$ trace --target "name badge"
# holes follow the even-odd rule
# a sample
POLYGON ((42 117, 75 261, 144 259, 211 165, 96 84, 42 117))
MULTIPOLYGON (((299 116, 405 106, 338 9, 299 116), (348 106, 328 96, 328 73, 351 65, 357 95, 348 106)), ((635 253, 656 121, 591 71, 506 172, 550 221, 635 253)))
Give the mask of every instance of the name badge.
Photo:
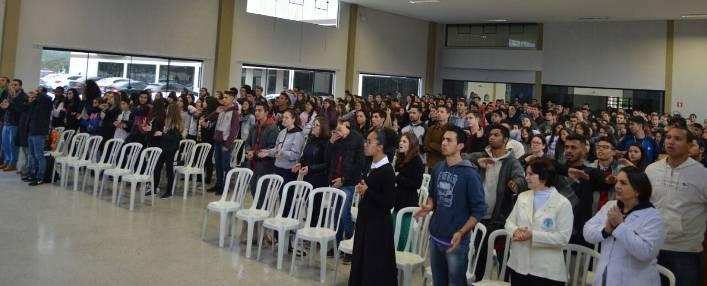
POLYGON ((553 219, 551 218, 544 218, 542 222, 542 226, 544 230, 550 230, 554 228, 554 224, 555 224, 553 219))

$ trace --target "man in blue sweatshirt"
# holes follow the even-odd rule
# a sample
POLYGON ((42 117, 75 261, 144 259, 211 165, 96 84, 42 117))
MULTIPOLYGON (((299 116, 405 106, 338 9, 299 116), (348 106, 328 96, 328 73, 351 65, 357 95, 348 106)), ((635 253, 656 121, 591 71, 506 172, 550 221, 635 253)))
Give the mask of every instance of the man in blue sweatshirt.
POLYGON ((483 187, 478 171, 469 161, 463 160, 460 153, 466 141, 466 135, 461 128, 450 125, 444 133, 441 145, 441 152, 445 157, 445 161, 440 162, 431 170, 431 178, 428 201, 415 214, 416 218, 425 217, 429 212, 434 211, 429 225, 430 237, 429 251, 434 285, 467 285, 466 280, 470 233, 485 214, 487 206, 485 202, 483 187))

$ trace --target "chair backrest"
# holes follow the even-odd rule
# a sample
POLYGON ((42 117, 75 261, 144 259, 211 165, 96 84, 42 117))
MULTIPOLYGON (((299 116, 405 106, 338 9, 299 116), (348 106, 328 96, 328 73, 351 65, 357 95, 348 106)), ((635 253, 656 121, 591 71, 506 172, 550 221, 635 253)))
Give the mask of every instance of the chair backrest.
POLYGON ((196 143, 196 141, 195 140, 187 139, 182 139, 179 143, 179 147, 175 153, 173 160, 173 164, 177 166, 180 161, 185 164, 189 162, 189 158, 192 153, 192 150, 196 143))
MULTIPOLYGON (((429 241, 429 235, 428 230, 429 224, 432 214, 429 214, 419 220, 411 219, 409 228, 408 229, 407 240, 402 251, 414 253, 419 255, 422 257, 426 257, 429 241)), ((402 222, 404 215, 408 214, 412 215, 419 207, 405 207, 397 212, 394 236, 394 245, 398 245, 400 235, 401 235, 402 222)))
POLYGON ((79 160, 87 160, 93 162, 95 162, 99 149, 101 143, 103 139, 102 136, 90 136, 85 145, 79 156, 79 160))
POLYGON ((418 205, 424 205, 426 204, 429 193, 428 188, 423 186, 422 187, 418 189, 418 205))
POLYGON ((189 161, 184 165, 192 168, 203 169, 205 164, 206 160, 209 159, 208 154, 211 148, 211 144, 207 143, 199 143, 194 146, 191 150, 191 154, 189 156, 189 161))
POLYGON ((494 230, 489 236, 488 241, 488 248, 486 260, 486 266, 484 276, 482 280, 486 280, 501 281, 506 277, 508 259, 510 255, 511 237, 504 229, 494 230), (505 235, 505 245, 502 257, 500 259, 501 265, 499 265, 497 276, 492 275, 492 272, 494 263, 495 243, 496 239, 505 235))
POLYGON ((474 275, 475 271, 478 264, 478 260, 481 255, 480 250, 485 238, 487 233, 487 229, 483 223, 478 222, 475 227, 470 237, 469 250, 469 259, 467 273, 474 275))
POLYGON ((250 182, 253 175, 253 171, 247 168, 235 168, 230 170, 227 174, 224 187, 220 201, 222 202, 229 201, 233 202, 237 202, 242 205, 245 194, 247 189, 250 188, 250 182), (231 198, 227 199, 229 194, 231 194, 231 198), (232 183, 233 179, 236 181, 232 183))
POLYGON ((312 190, 309 194, 307 209, 307 215, 305 225, 307 226, 311 226, 313 217, 315 198, 317 195, 321 196, 321 205, 318 210, 317 222, 314 227, 317 228, 327 228, 337 232, 340 224, 341 216, 343 212, 339 211, 338 214, 334 210, 343 208, 347 195, 344 191, 330 187, 323 187, 312 190), (325 206, 326 202, 331 204, 329 206, 325 206))
POLYGON ((80 133, 73 136, 69 149, 67 156, 72 157, 78 158, 81 154, 85 145, 85 143, 89 137, 89 133, 80 133))
POLYGON ((141 175, 152 176, 155 168, 159 159, 161 152, 162 154, 162 149, 157 147, 150 147, 142 150, 139 163, 135 173, 141 175))
POLYGON ((244 141, 240 139, 236 139, 238 140, 234 140, 232 151, 229 164, 231 168, 234 168, 239 166, 241 162, 241 158, 238 155, 239 152, 242 146, 244 146, 244 141))
POLYGON ((70 142, 72 137, 75 132, 75 130, 64 130, 62 131, 61 131, 54 151, 57 151, 62 153, 65 155, 68 151, 68 146, 67 142, 70 142))
POLYGON ((421 187, 423 187, 427 189, 429 189, 429 184, 431 180, 431 175, 429 174, 423 174, 423 178, 422 182, 421 187))
POLYGON ((58 132, 60 135, 65 129, 65 127, 55 127, 54 130, 58 132))
POLYGON ((360 194, 354 192, 352 200, 352 207, 358 207, 358 206, 360 202, 360 194))
POLYGON ((291 181, 284 185, 282 195, 280 198, 280 203, 276 217, 299 219, 298 220, 304 219, 305 215, 304 210, 306 210, 308 200, 308 196, 313 187, 310 183, 303 181, 291 181), (292 201, 290 205, 290 209, 285 210, 285 203, 287 198, 291 192, 293 193, 292 197, 292 201))
POLYGON ((100 158, 98 163, 106 163, 115 166, 117 160, 120 154, 120 150, 124 143, 124 140, 119 138, 114 138, 107 141, 103 146, 103 150, 100 158))
POLYGON ((571 244, 567 244, 563 249, 565 257, 565 266, 570 279, 573 280, 568 285, 577 285, 584 284, 587 278, 587 274, 589 270, 589 266, 592 264, 590 262, 594 257, 597 261, 599 257, 599 253, 590 248, 581 245, 571 244))
POLYGON ((657 269, 660 275, 661 275, 667 278, 669 283, 667 284, 670 286, 675 286, 676 284, 676 278, 674 274, 670 270, 665 267, 661 265, 657 265, 657 269))
POLYGON ((129 143, 122 146, 119 157, 116 167, 122 169, 130 170, 134 170, 135 163, 143 147, 140 143, 134 142, 133 143, 129 143))
POLYGON ((284 181, 284 180, 281 176, 273 174, 264 175, 259 178, 256 185, 256 190, 254 198, 250 208, 264 210, 270 213, 275 206, 278 195, 278 193, 284 181), (263 194, 261 193, 266 192, 263 194))

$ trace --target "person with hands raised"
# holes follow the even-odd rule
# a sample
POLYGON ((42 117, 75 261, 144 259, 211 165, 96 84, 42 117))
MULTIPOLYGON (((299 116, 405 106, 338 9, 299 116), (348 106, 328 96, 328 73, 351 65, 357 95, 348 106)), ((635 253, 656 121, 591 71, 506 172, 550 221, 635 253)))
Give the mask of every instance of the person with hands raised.
POLYGON ((505 224, 506 231, 512 235, 513 242, 510 249, 511 253, 507 264, 511 269, 511 285, 541 285, 564 285, 567 279, 567 274, 562 247, 568 243, 572 232, 573 213, 571 203, 554 188, 557 177, 553 162, 546 158, 537 158, 529 161, 526 170, 525 177, 530 191, 519 194, 516 202, 505 224), (537 261, 542 261, 542 263, 533 263, 537 261))
POLYGON ((430 235, 429 254, 434 285, 467 285, 466 274, 468 259, 470 233, 486 212, 487 207, 484 196, 483 186, 477 170, 472 163, 462 158, 460 153, 466 141, 466 133, 460 128, 452 125, 446 127, 440 149, 445 158, 432 169, 428 200, 416 211, 413 217, 419 219, 433 212, 429 227, 430 235))
POLYGON ((583 235, 588 243, 601 243, 600 256, 593 285, 629 285, 656 286, 660 285, 659 275, 656 267, 658 254, 666 237, 663 219, 660 213, 651 203, 652 185, 647 175, 637 167, 630 166, 622 169, 618 174, 615 189, 617 200, 606 203, 596 215, 586 222, 583 227, 583 235))
POLYGON ((390 210, 393 206, 395 195, 395 174, 392 166, 384 152, 388 144, 395 144, 396 135, 392 129, 380 128, 369 133, 364 145, 365 155, 373 158, 369 171, 355 186, 355 192, 361 196, 354 240, 350 277, 348 285, 397 285, 397 268, 395 260, 394 232, 390 210))

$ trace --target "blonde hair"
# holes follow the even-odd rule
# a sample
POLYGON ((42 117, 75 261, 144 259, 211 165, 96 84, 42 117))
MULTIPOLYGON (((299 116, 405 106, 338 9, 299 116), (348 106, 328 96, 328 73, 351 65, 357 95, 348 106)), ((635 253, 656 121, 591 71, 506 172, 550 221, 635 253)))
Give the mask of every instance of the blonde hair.
POLYGON ((176 130, 180 134, 184 131, 184 124, 181 112, 182 112, 175 102, 168 104, 167 115, 165 121, 165 127, 170 128, 176 130))

